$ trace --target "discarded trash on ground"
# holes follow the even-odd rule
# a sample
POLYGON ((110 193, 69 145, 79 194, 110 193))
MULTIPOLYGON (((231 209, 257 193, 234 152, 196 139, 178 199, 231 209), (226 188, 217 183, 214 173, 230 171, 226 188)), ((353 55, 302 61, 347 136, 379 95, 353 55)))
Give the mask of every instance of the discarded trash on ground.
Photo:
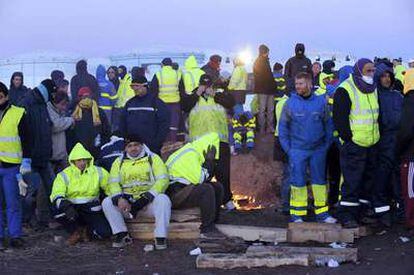
POLYGON ((201 249, 198 247, 194 249, 189 252, 190 255, 193 256, 201 255, 202 253, 201 249))

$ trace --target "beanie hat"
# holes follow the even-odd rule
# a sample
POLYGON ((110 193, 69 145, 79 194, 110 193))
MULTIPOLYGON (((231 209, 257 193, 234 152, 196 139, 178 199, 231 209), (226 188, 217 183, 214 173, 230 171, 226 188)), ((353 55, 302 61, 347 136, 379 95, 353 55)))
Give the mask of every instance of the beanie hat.
POLYGON ((145 84, 146 87, 148 85, 148 81, 146 77, 141 75, 139 75, 135 76, 133 79, 132 77, 132 82, 130 83, 145 84))
POLYGON ((170 58, 164 58, 161 63, 163 64, 161 65, 168 66, 172 66, 172 59, 170 58))
POLYGON ((129 134, 128 136, 127 134, 125 145, 127 145, 129 143, 133 142, 137 142, 141 144, 143 144, 143 142, 141 138, 136 134, 129 134))
POLYGON ((212 78, 208 74, 205 74, 201 75, 199 82, 199 85, 204 85, 209 87, 210 86, 213 84, 212 78))
POLYGON ((4 94, 6 97, 8 94, 8 89, 6 85, 4 83, 0 82, 0 92, 4 94))
POLYGON ((335 62, 331 60, 328 60, 324 61, 322 65, 323 69, 322 71, 327 74, 331 74, 332 72, 332 70, 335 66, 335 62))
POLYGON ((215 55, 210 56, 209 60, 214 63, 220 63, 222 61, 222 57, 219 55, 215 54, 215 55))
POLYGON ((276 62, 273 67, 274 72, 275 71, 278 71, 283 69, 283 65, 280 63, 276 62))
POLYGON ((77 95, 79 96, 77 97, 90 96, 92 95, 92 92, 90 88, 88 87, 81 87, 78 91, 77 95))
POLYGON ((269 48, 265 45, 263 44, 259 46, 259 54, 265 54, 269 53, 269 48))

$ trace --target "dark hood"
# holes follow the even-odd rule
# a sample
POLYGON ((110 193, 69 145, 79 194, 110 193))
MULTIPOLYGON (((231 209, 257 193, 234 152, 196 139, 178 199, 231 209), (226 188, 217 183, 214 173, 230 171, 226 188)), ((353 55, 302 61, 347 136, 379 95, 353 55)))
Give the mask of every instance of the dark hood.
POLYGON ((87 71, 87 62, 85 60, 81 60, 77 62, 76 66, 76 70, 77 74, 85 74, 89 73, 87 71))
POLYGON ((22 89, 24 86, 24 77, 22 72, 14 72, 11 77, 10 82, 10 89, 22 89), (22 83, 20 87, 14 87, 13 82, 13 78, 17 76, 20 76, 22 79, 22 83))
POLYGON ((393 88, 395 81, 395 76, 393 70, 393 68, 384 63, 381 63, 376 66, 376 71, 374 76, 374 80, 377 84, 377 87, 382 90, 389 90, 393 88), (390 74, 391 82, 391 86, 390 88, 386 88, 381 85, 380 80, 381 76, 386 72, 389 72, 390 74))
POLYGON ((303 57, 305 54, 305 48, 304 44, 300 43, 297 43, 295 47, 295 55, 298 57, 303 57))

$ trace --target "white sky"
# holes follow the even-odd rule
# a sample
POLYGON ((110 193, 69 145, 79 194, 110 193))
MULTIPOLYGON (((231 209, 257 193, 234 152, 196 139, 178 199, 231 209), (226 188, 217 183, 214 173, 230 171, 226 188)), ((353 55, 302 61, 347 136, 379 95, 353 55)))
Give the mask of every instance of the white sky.
POLYGON ((323 50, 349 52, 360 57, 366 56, 371 58, 375 55, 400 56, 407 58, 414 57, 414 0, 283 0, 211 0, 207 1, 187 0, 155 0, 151 1, 129 0, 0 0, 0 57, 9 57, 17 54, 44 51, 72 52, 85 56, 102 56, 127 52, 132 49, 148 49, 162 45, 167 51, 169 46, 176 48, 184 47, 196 50, 209 49, 220 49, 224 51, 236 51, 247 46, 256 49, 259 44, 264 43, 270 46, 272 56, 286 57, 292 55, 295 42, 304 42, 309 51, 323 50))

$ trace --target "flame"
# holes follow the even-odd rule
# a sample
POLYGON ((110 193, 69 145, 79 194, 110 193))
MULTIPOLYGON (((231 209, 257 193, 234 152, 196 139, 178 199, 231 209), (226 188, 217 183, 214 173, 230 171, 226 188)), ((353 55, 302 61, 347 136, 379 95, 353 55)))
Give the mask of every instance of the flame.
POLYGON ((238 194, 234 194, 236 195, 233 195, 233 199, 234 205, 235 205, 237 210, 249 211, 250 210, 261 209, 264 207, 256 202, 254 197, 245 195, 238 194))

